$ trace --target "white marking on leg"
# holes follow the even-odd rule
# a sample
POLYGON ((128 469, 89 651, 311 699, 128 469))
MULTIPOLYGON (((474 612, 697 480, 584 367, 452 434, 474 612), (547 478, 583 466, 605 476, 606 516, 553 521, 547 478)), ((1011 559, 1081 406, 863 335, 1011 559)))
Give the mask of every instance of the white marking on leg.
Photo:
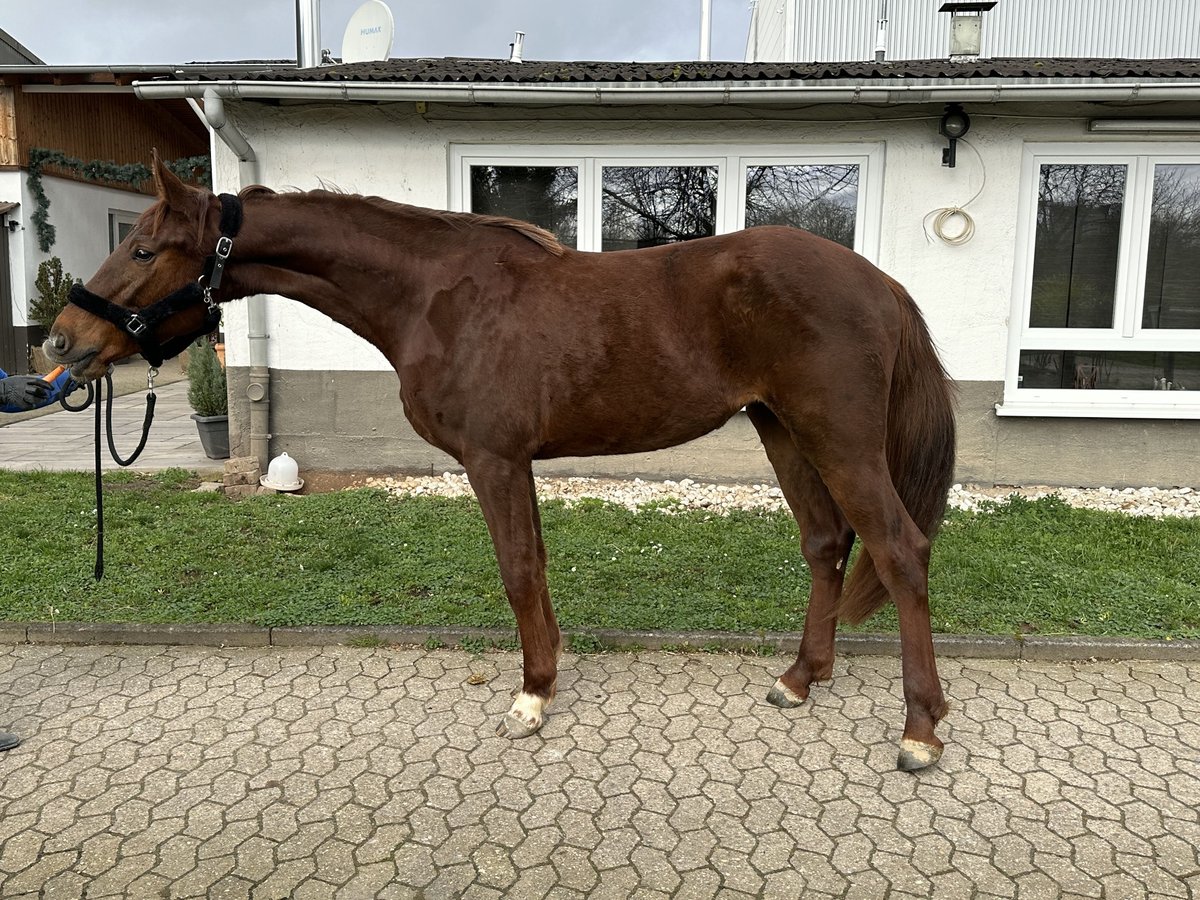
POLYGON ((915 760, 923 765, 930 765, 938 760, 942 751, 938 748, 917 740, 904 738, 900 742, 900 749, 911 756, 915 760))
POLYGON ((540 727, 542 721, 544 708, 548 705, 546 700, 538 695, 527 693, 522 691, 516 695, 509 714, 533 729, 540 727))

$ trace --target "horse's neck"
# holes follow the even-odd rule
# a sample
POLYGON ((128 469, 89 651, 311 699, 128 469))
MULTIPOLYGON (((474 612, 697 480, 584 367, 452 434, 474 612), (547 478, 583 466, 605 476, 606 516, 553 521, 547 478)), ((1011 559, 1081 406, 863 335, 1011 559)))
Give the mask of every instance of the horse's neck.
POLYGON ((438 238, 438 228, 424 228, 413 218, 380 210, 367 201, 351 197, 316 197, 300 194, 246 198, 243 229, 237 240, 235 256, 243 263, 230 271, 237 274, 236 289, 240 295, 271 293, 284 295, 328 315, 387 352, 386 342, 404 330, 405 321, 428 294, 428 259, 444 252, 445 241, 438 238))

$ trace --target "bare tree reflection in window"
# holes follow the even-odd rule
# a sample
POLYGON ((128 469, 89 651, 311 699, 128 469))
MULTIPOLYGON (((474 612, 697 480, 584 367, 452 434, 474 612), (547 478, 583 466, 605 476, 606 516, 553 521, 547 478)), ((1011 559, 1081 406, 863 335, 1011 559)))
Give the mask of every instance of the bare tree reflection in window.
POLYGON ((1126 180, 1126 166, 1118 164, 1046 164, 1041 166, 1036 225, 1030 327, 1112 328, 1115 307, 1117 271, 1126 180))
POLYGON ((549 230, 565 245, 572 247, 577 245, 578 221, 578 169, 573 166, 485 166, 470 167, 471 210, 476 213, 505 216, 531 222, 549 230))
POLYGON ((713 166, 604 166, 602 177, 602 249, 606 251, 655 246, 713 235, 715 231, 717 200, 717 169, 713 166))
POLYGON ((804 229, 853 249, 858 201, 859 167, 853 164, 750 165, 747 170, 746 227, 761 225, 787 225, 804 229))
POLYGON ((1155 167, 1142 322, 1143 328, 1166 329, 1200 329, 1200 165, 1176 164, 1155 167))

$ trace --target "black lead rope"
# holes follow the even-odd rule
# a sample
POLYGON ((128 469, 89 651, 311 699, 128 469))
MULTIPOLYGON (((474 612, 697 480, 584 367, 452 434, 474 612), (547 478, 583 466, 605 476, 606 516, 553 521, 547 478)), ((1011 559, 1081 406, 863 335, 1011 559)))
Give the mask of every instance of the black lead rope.
MULTIPOLYGON (((147 407, 141 442, 128 460, 122 459, 116 450, 112 433, 112 409, 113 397, 111 371, 103 377, 108 384, 108 446, 114 461, 121 466, 129 466, 138 458, 146 443, 156 400, 153 388, 153 379, 163 361, 180 353, 195 339, 216 330, 220 321, 220 313, 214 293, 220 286, 233 249, 233 242, 242 225, 243 211, 240 198, 229 194, 220 194, 220 234, 212 254, 206 258, 198 279, 148 306, 136 309, 118 305, 76 283, 69 292, 69 302, 113 324, 138 342, 142 355, 151 365, 148 381, 147 407), (188 332, 160 341, 158 335, 159 327, 167 320, 198 305, 204 308, 202 323, 188 332)), ((96 405, 95 462, 97 525, 97 558, 94 577, 98 580, 103 576, 103 523, 100 437, 102 385, 97 378, 94 389, 88 384, 88 398, 81 407, 71 407, 62 396, 59 401, 66 410, 81 411, 94 401, 96 405)))
POLYGON ((107 443, 112 458, 119 466, 126 467, 133 464, 145 449, 153 417, 157 398, 153 388, 153 378, 158 372, 152 367, 148 376, 148 392, 146 400, 146 409, 140 442, 128 459, 123 459, 116 449, 112 424, 114 393, 110 369, 102 378, 87 384, 88 396, 81 406, 72 406, 67 403, 65 394, 59 398, 64 409, 75 412, 83 411, 94 402, 95 406, 95 430, 94 434, 95 462, 95 487, 97 526, 96 560, 94 570, 94 578, 98 581, 103 577, 104 569, 103 549, 104 539, 103 495, 101 461, 101 408, 104 404, 103 387, 107 384, 108 394, 105 412, 105 420, 107 427, 107 443))

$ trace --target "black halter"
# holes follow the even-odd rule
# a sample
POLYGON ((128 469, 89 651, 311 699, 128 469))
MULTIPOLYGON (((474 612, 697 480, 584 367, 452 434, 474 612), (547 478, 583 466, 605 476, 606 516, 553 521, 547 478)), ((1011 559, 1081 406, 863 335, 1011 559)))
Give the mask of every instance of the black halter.
POLYGON ((242 225, 242 203, 235 195, 221 194, 220 236, 213 254, 207 257, 200 278, 143 309, 135 310, 115 304, 77 284, 69 290, 69 302, 116 325, 137 341, 142 355, 151 366, 158 367, 164 360, 180 353, 194 340, 215 330, 220 323, 220 310, 212 294, 220 285, 233 245, 233 240, 242 225), (161 343, 158 337, 159 327, 173 316, 200 304, 207 308, 201 326, 161 343))

